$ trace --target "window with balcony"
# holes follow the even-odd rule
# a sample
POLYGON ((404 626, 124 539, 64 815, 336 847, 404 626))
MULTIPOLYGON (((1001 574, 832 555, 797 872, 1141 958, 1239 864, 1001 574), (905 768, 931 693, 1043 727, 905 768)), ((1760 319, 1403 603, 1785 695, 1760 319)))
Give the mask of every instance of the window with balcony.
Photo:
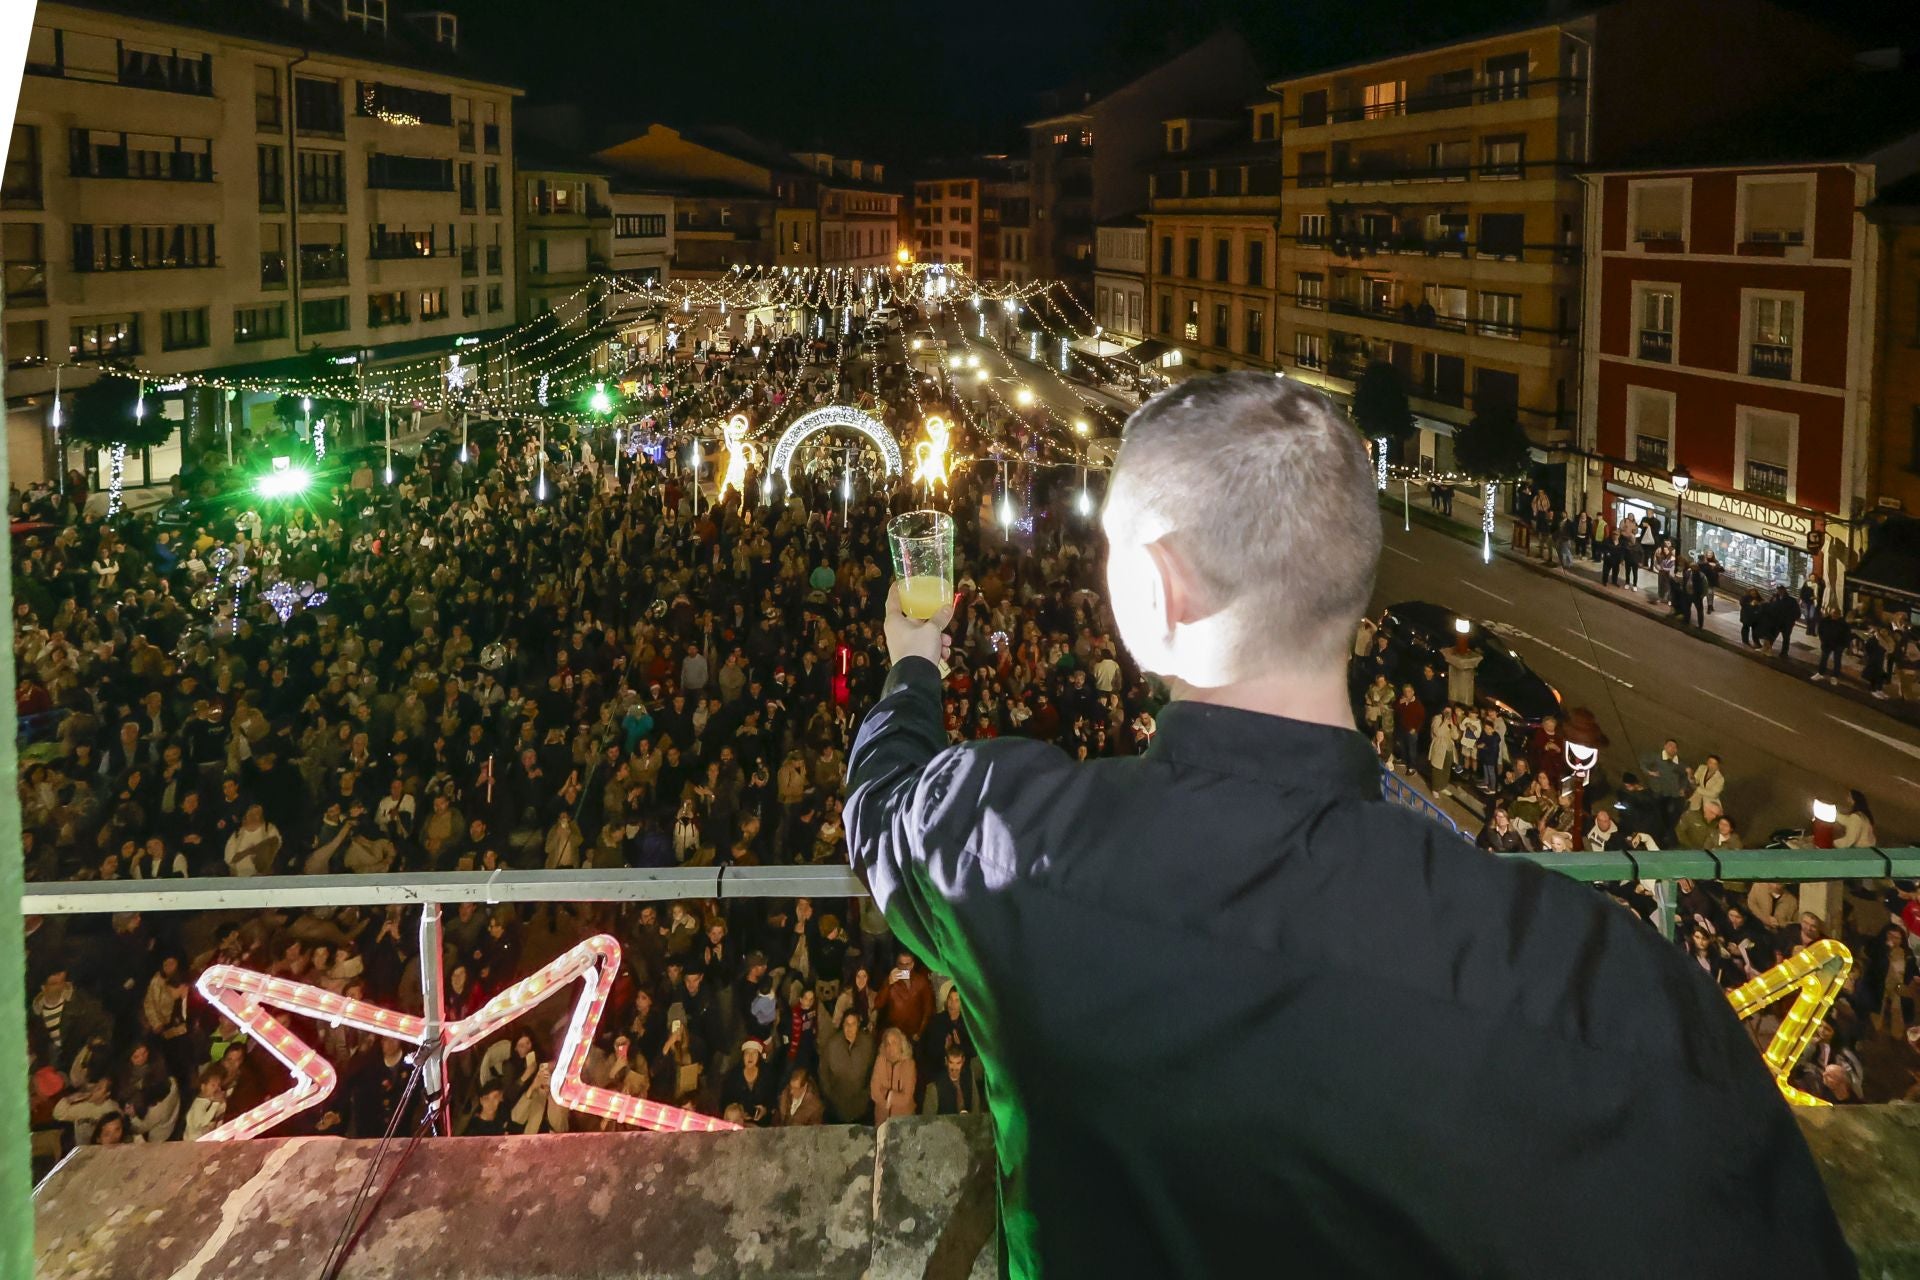
POLYGON ((258 65, 254 66, 254 91, 256 127, 259 132, 277 132, 283 127, 283 114, 280 73, 278 67, 258 65))
POLYGON ((1424 288, 1420 318, 1425 322, 1447 330, 1465 331, 1468 327, 1468 289, 1462 286, 1427 284, 1424 288))
POLYGON ((1215 245, 1214 280, 1227 283, 1230 279, 1231 241, 1226 238, 1216 238, 1215 245))
POLYGON ((1684 252, 1691 181, 1686 179, 1631 181, 1628 188, 1630 234, 1632 245, 1644 252, 1684 252))
MULTIPOLYGON (((198 96, 210 96, 213 91, 211 54, 121 40, 119 44, 119 84, 198 96)), ((67 33, 71 40, 76 33, 67 33)))
POLYGON ((423 229, 390 228, 384 224, 377 224, 369 229, 369 257, 375 259, 430 258, 435 254, 435 230, 431 227, 423 229))
POLYGON ((1191 279, 1198 279, 1200 275, 1200 240, 1196 237, 1188 237, 1185 243, 1185 276, 1191 279))
POLYGON ((1246 274, 1245 283, 1256 286, 1264 285, 1264 271, 1265 241, 1259 238, 1249 239, 1246 254, 1246 274))
POLYGON ((1626 392, 1626 447, 1628 460, 1658 470, 1670 470, 1674 453, 1675 397, 1673 392, 1631 385, 1626 392))
POLYGON ((1301 93, 1299 101, 1298 123, 1302 128, 1326 124, 1328 116, 1328 92, 1325 88, 1301 93))
POLYGON ((471 318, 480 315, 478 286, 463 286, 461 293, 462 304, 461 308, 463 317, 471 318))
POLYGON ((1516 340, 1520 335, 1520 318, 1521 294, 1482 291, 1479 296, 1480 305, 1479 332, 1484 336, 1516 340))
POLYGON ((1157 327, 1159 332, 1165 335, 1171 335, 1172 325, 1171 296, 1162 292, 1157 298, 1157 327))
POLYGON ((110 272, 165 269, 208 268, 216 265, 214 224, 83 224, 72 227, 74 251, 73 270, 80 272, 110 272))
POLYGON ((1294 363, 1301 368, 1315 370, 1324 369, 1324 340, 1322 335, 1315 333, 1297 332, 1295 336, 1294 363))
POLYGON ((1740 178, 1737 193, 1737 245, 1739 253, 1762 256, 1785 256, 1790 250, 1807 245, 1814 201, 1815 185, 1811 174, 1787 177, 1740 178))
POLYGON ((78 319, 72 324, 70 332, 69 360, 92 361, 123 359, 140 354, 139 317, 136 313, 78 319))
POLYGON ((1416 397, 1435 403, 1455 407, 1463 406, 1465 402, 1466 370, 1464 357, 1425 351, 1422 355, 1421 384, 1415 390, 1416 397))
POLYGON ((295 128, 301 134, 339 137, 344 134, 345 120, 341 82, 336 79, 296 75, 294 82, 295 128))
POLYGON ((1736 409, 1737 424, 1735 469, 1738 486, 1745 491, 1788 504, 1795 501, 1798 419, 1796 415, 1744 406, 1736 409))
POLYGON ((15 123, 5 161, 4 179, 0 181, 0 208, 17 209, 38 209, 42 207, 43 197, 40 154, 40 132, 38 126, 15 123))
POLYGON ((211 139, 79 129, 70 130, 70 175, 77 177, 186 181, 211 181, 211 139))
POLYGON ((489 214, 498 214, 501 210, 501 194, 499 165, 488 164, 484 170, 484 211, 489 214))
MULTIPOLYGON (((485 268, 487 275, 499 275, 502 271, 502 247, 496 243, 486 246, 485 268)), ((496 237, 498 232, 496 227, 496 237)))
POLYGON ((486 300, 488 313, 495 313, 503 310, 503 288, 499 285, 490 285, 487 289, 486 300))
POLYGON ((448 314, 447 289, 443 288, 421 291, 419 295, 419 319, 423 321, 435 320, 445 318, 448 314))
POLYGON ((1482 139, 1482 156, 1480 174, 1484 179, 1517 179, 1523 176, 1525 166, 1524 153, 1525 136, 1519 135, 1482 139))
POLYGON ((350 308, 348 296, 344 294, 325 298, 303 300, 301 306, 301 326, 303 334, 312 335, 344 331, 350 327, 350 308))
POLYGON ((1264 357, 1264 322, 1262 310, 1249 308, 1245 315, 1243 351, 1248 355, 1257 359, 1264 357))
POLYGON ((1423 112, 1441 110, 1471 104, 1474 74, 1470 67, 1454 69, 1429 75, 1425 91, 1409 97, 1408 112, 1423 112))
POLYGON ((1525 216, 1520 213, 1487 213, 1481 215, 1477 252, 1479 256, 1518 260, 1524 256, 1525 236, 1524 232, 1525 216))
POLYGON ((389 123, 407 126, 427 125, 448 126, 454 122, 452 98, 449 94, 382 82, 361 80, 357 83, 356 114, 389 123))
POLYGON ((1323 151, 1299 152, 1298 162, 1297 185, 1303 189, 1311 189, 1324 188, 1327 184, 1327 153, 1323 151))
POLYGON ((287 308, 284 301, 249 307, 237 307, 234 312, 234 341, 241 344, 280 339, 287 336, 287 308))
POLYGON ((368 156, 368 186, 373 189, 450 192, 454 190, 454 162, 450 159, 376 152, 368 156))
POLYGON ((1253 136, 1255 141, 1264 142, 1273 141, 1277 135, 1277 110, 1273 108, 1265 108, 1255 112, 1253 118, 1253 136))
POLYGON ((408 323, 410 319, 410 295, 404 291, 389 291, 369 294, 367 298, 368 326, 375 328, 408 323))
POLYGON ((6 305, 16 307, 35 307, 45 305, 47 300, 47 276, 41 225, 36 223, 10 223, 0 225, 0 246, 4 251, 4 298, 6 305))
POLYGON ((458 148, 464 152, 472 152, 475 148, 475 133, 472 98, 456 97, 453 101, 453 116, 458 148))
POLYGON ((1678 285, 1643 283, 1635 286, 1634 312, 1636 321, 1635 352, 1639 359, 1668 364, 1675 363, 1675 340, 1677 329, 1678 285))
POLYGON ((1183 335, 1186 341, 1200 341, 1200 305, 1198 300, 1189 300, 1187 304, 1186 315, 1183 325, 1183 335))
POLYGON ((3 346, 7 367, 15 369, 41 367, 48 363, 47 324, 45 320, 32 320, 22 321, 9 319, 5 325, 3 346))
POLYGON ((1526 98, 1530 58, 1526 52, 1486 59, 1484 99, 1491 102, 1526 98))
POLYGON ((482 105, 482 122, 481 131, 482 151, 487 154, 498 154, 500 149, 500 131, 497 119, 497 104, 485 101, 482 105))
POLYGON ((475 165, 471 162, 460 162, 456 169, 460 212, 470 214, 478 212, 475 183, 475 165))
POLYGON ((1325 307, 1325 279, 1322 273, 1303 273, 1296 273, 1295 301, 1297 305, 1303 308, 1318 310, 1325 307))
POLYGON ((1468 241, 1469 214, 1463 212, 1444 212, 1426 214, 1422 229, 1427 250, 1439 256, 1464 256, 1468 241))
POLYGON ((1395 80, 1371 83, 1363 87, 1361 94, 1362 112, 1365 118, 1372 119, 1400 115, 1404 109, 1405 83, 1395 80))
POLYGON ((256 146, 257 183, 259 208, 263 210, 280 211, 285 208, 285 190, 284 151, 279 145, 263 145, 256 146))
POLYGON ((1799 295, 1743 291, 1743 333, 1746 341, 1743 371, 1751 376, 1793 381, 1798 381, 1798 321, 1799 295))
POLYGON ((297 194, 301 211, 344 211, 347 202, 343 152, 300 149, 297 154, 297 194))
POLYGON ((619 214, 615 220, 615 238, 660 238, 666 235, 666 219, 664 214, 619 214))
POLYGON ((349 259, 346 240, 347 230, 345 224, 301 224, 299 258, 302 284, 317 286, 346 283, 349 276, 349 259))
POLYGON ((1471 141, 1466 139, 1429 142, 1426 149, 1427 172, 1421 176, 1427 180, 1465 182, 1471 175, 1471 141))
POLYGON ((203 306, 162 311, 162 350, 169 351, 203 348, 209 344, 208 307, 203 306))
POLYGON ((1230 324, 1230 311, 1229 304, 1222 302, 1216 302, 1213 307, 1212 345, 1225 349, 1231 347, 1230 324))
POLYGON ((1162 236, 1159 241, 1159 274, 1164 276, 1173 274, 1173 239, 1169 236, 1162 236))
POLYGON ((1324 211, 1319 213, 1301 213, 1299 217, 1297 241, 1302 245, 1316 245, 1323 244, 1327 238, 1328 216, 1324 211))
POLYGON ((286 288, 288 282, 288 266, 286 228, 283 223, 260 223, 259 230, 261 275, 261 286, 262 290, 286 288))

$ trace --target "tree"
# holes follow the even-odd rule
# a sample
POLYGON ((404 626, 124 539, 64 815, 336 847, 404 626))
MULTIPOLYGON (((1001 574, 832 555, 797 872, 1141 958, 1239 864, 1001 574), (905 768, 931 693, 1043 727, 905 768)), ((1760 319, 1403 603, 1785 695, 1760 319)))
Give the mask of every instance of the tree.
POLYGON ((1373 361, 1366 366, 1356 384, 1352 404, 1352 416, 1361 433, 1370 440, 1386 439, 1393 444, 1411 439, 1416 432, 1404 379, 1396 367, 1384 361, 1373 361))
POLYGON ((1454 438, 1455 458, 1462 470, 1483 480, 1494 481, 1517 479, 1527 475, 1531 460, 1529 442, 1512 406, 1494 405, 1480 411, 1470 423, 1456 431, 1454 438))
POLYGON ((157 399, 148 399, 145 414, 135 417, 140 384, 127 377, 102 375, 76 391, 70 405, 67 430, 71 439, 101 445, 121 444, 134 448, 147 447, 164 443, 172 434, 176 423, 159 415, 157 399))

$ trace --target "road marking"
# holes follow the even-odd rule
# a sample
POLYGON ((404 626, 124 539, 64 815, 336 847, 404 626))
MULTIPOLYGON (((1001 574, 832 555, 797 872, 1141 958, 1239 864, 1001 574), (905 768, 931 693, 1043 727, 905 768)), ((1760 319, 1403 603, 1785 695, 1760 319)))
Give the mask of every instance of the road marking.
POLYGON ((1524 640, 1537 644, 1630 690, 1634 688, 1633 684, 1577 654, 1571 652, 1509 624, 1489 622, 1487 626, 1490 631, 1507 638, 1524 640))
POLYGON ((1633 660, 1633 655, 1616 647, 1601 641, 1593 637, 1588 633, 1577 628, 1569 627, 1565 629, 1575 635, 1598 647, 1609 651, 1629 660, 1633 660))
POLYGON ((1920 789, 1920 783, 1899 775, 1894 775, 1896 780, 1916 789, 1920 789))
POLYGON ((1511 606, 1514 601, 1504 596, 1500 595, 1469 581, 1462 580, 1465 586, 1511 606))
POLYGON ((1827 718, 1851 728, 1863 734, 1916 758, 1920 758, 1920 747, 1899 739, 1867 728, 1852 721, 1831 713, 1827 713, 1827 718))
POLYGON ((1419 558, 1388 544, 1383 543, 1383 548, 1387 551, 1418 563, 1419 558))
POLYGON ((1741 704, 1733 701, 1702 687, 1696 690, 1702 694, 1731 707, 1741 710, 1747 714, 1779 728, 1787 732, 1797 734, 1797 730, 1741 704))

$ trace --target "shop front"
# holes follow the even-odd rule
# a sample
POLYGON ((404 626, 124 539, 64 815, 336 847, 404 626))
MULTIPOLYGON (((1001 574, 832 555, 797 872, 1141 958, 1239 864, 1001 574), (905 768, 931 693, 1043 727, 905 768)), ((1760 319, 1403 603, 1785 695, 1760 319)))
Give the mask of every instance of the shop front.
POLYGON ((1795 593, 1806 579, 1822 573, 1817 549, 1825 540, 1828 519, 1822 513, 1763 501, 1749 494, 1725 492, 1693 485, 1680 496, 1667 476, 1615 466, 1607 483, 1608 517, 1616 528, 1628 515, 1643 524, 1651 517, 1666 538, 1672 539, 1677 516, 1681 519, 1679 546, 1690 557, 1711 551, 1724 569, 1723 588, 1786 586, 1795 593))

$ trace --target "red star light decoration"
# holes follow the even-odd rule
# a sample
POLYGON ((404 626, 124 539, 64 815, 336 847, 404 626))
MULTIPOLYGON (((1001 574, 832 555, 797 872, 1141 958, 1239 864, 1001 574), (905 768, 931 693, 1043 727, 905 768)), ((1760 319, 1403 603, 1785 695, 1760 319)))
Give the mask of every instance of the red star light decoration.
MULTIPOLYGON (((427 1039, 427 1019, 345 997, 322 988, 229 965, 214 965, 201 974, 197 989, 223 1016, 250 1034, 295 1077, 291 1087, 204 1134, 200 1141, 222 1141, 254 1137, 323 1101, 338 1085, 337 1071, 318 1051, 267 1012, 270 1007, 423 1048, 427 1039)), ((584 980, 550 1078, 550 1096, 565 1108, 656 1131, 728 1131, 741 1126, 693 1112, 587 1084, 580 1075, 620 962, 620 947, 613 937, 602 934, 585 940, 528 977, 502 991, 469 1017, 443 1025, 443 1053, 448 1056, 473 1047, 578 977, 584 980)))

